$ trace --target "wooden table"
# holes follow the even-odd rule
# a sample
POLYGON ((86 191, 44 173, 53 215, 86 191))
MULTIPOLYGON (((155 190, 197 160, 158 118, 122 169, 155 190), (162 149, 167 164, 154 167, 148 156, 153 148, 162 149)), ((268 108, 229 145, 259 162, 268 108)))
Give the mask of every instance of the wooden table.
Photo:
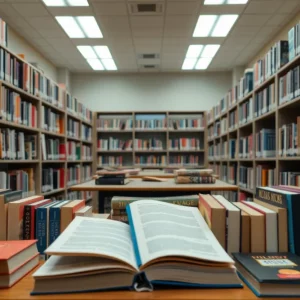
MULTIPOLYGON (((275 300, 282 299, 289 300, 292 298, 258 298, 245 286, 241 289, 180 289, 173 290, 171 289, 167 289, 150 292, 144 292, 140 293, 136 292, 126 291, 87 293, 68 294, 58 295, 48 295, 30 296, 30 292, 32 291, 34 283, 32 276, 29 274, 14 286, 9 289, 4 289, 0 290, 0 300, 25 300, 29 299, 36 300, 44 300, 51 299, 55 300, 72 299, 83 299, 87 300, 106 299, 110 300, 114 299, 118 300, 125 299, 135 299, 148 300, 152 299, 159 300, 190 300, 194 299, 199 300, 251 300, 260 299, 275 300)), ((296 299, 300 299, 300 298, 293 298, 296 299)))
POLYGON ((219 180, 217 180, 215 184, 176 184, 173 179, 169 179, 165 182, 151 182, 143 181, 140 179, 132 179, 128 184, 124 185, 96 185, 94 180, 81 184, 72 186, 70 189, 74 191, 98 191, 98 203, 99 212, 102 213, 104 212, 104 197, 121 196, 152 197, 160 197, 184 195, 202 193, 209 193, 212 191, 235 191, 239 188, 235 185, 231 185, 219 180))
POLYGON ((174 173, 165 173, 164 171, 156 170, 142 170, 144 171, 140 171, 138 174, 134 175, 129 175, 129 178, 141 178, 145 176, 157 177, 162 178, 174 178, 174 173))

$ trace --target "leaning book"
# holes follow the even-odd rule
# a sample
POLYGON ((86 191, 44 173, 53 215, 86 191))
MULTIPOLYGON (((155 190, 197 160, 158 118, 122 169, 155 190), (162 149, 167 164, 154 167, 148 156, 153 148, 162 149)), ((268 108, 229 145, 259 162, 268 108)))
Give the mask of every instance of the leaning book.
POLYGON ((43 294, 66 293, 121 289, 130 289, 138 291, 150 291, 158 286, 166 286, 228 288, 242 287, 241 281, 239 280, 233 260, 224 250, 213 235, 197 208, 180 206, 153 200, 135 201, 126 207, 129 220, 129 225, 117 221, 82 217, 77 217, 45 252, 51 256, 33 275, 35 283, 32 294, 43 294))

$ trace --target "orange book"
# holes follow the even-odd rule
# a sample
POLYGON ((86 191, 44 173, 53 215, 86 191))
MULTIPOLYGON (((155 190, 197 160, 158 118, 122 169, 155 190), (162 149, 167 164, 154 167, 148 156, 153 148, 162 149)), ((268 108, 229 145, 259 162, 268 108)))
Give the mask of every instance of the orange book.
POLYGON ((63 232, 72 221, 73 220, 75 216, 75 212, 81 208, 85 206, 85 200, 74 200, 69 203, 61 208, 61 223, 60 232, 63 232))
POLYGON ((0 241, 0 262, 4 260, 8 260, 15 256, 26 249, 31 247, 34 245, 36 245, 36 240, 22 240, 20 241, 0 241))
POLYGON ((262 186, 267 186, 268 184, 268 169, 262 169, 262 186))

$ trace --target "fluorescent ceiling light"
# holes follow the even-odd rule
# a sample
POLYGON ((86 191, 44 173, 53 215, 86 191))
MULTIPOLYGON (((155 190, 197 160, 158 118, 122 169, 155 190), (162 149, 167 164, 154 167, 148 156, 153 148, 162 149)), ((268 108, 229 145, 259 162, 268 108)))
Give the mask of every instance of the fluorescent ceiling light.
POLYGON ((184 62, 182 66, 182 70, 193 70, 195 65, 197 61, 197 59, 195 58, 185 58, 184 62))
POLYGON ((238 15, 221 15, 218 20, 213 30, 212 35, 214 37, 223 37, 227 36, 238 17, 238 15))
POLYGON ((190 45, 187 52, 186 57, 187 58, 198 58, 203 48, 203 45, 190 45))
POLYGON ((248 1, 249 0, 227 0, 227 4, 246 4, 248 1))
POLYGON ((113 59, 102 59, 101 61, 103 64, 106 70, 117 70, 117 68, 113 59))
POLYGON ((98 58, 95 52, 91 46, 77 46, 78 50, 80 51, 84 58, 89 59, 93 59, 98 58))
POLYGON ((90 16, 84 16, 82 17, 76 17, 82 29, 88 38, 102 38, 103 36, 97 23, 94 17, 90 16))
POLYGON ((230 4, 228 5, 235 4, 245 4, 249 1, 247 0, 205 0, 204 3, 204 5, 217 5, 230 4))
POLYGON ((206 45, 203 50, 201 54, 201 57, 206 58, 213 58, 217 52, 220 47, 220 45, 206 45))
POLYGON ((99 59, 87 59, 87 61, 93 69, 94 70, 104 70, 104 68, 102 64, 99 59))
POLYGON ((43 0, 46 6, 89 6, 89 2, 88 4, 87 0, 43 0))
POLYGON ((111 59, 112 57, 108 47, 106 46, 95 46, 94 48, 98 56, 102 59, 110 58, 111 59))
POLYGON ((204 37, 209 36, 216 21, 217 17, 216 15, 200 15, 197 22, 193 35, 193 37, 204 37))
POLYGON ((195 69, 200 70, 207 69, 207 68, 211 62, 212 60, 212 58, 200 58, 197 63, 195 69))
POLYGON ((82 31, 73 17, 69 17, 63 16, 61 17, 55 17, 58 22, 70 38, 84 38, 85 36, 82 31))

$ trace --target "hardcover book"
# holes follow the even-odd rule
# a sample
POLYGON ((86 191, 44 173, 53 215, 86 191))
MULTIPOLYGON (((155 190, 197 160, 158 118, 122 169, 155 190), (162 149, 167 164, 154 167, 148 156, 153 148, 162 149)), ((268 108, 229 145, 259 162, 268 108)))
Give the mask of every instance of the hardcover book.
POLYGON ((119 289, 133 289, 139 291, 149 291, 158 286, 166 286, 227 288, 242 287, 234 266, 234 262, 218 242, 200 214, 197 208, 179 206, 152 200, 145 200, 132 203, 126 207, 129 218, 129 225, 111 220, 81 217, 77 217, 69 226, 45 252, 52 257, 33 274, 35 282, 32 294, 67 293, 119 289))
POLYGON ((282 253, 265 253, 245 254, 237 253, 233 254, 238 270, 240 276, 257 297, 286 297, 290 296, 295 297, 300 297, 300 258, 294 254, 288 253, 282 253))

